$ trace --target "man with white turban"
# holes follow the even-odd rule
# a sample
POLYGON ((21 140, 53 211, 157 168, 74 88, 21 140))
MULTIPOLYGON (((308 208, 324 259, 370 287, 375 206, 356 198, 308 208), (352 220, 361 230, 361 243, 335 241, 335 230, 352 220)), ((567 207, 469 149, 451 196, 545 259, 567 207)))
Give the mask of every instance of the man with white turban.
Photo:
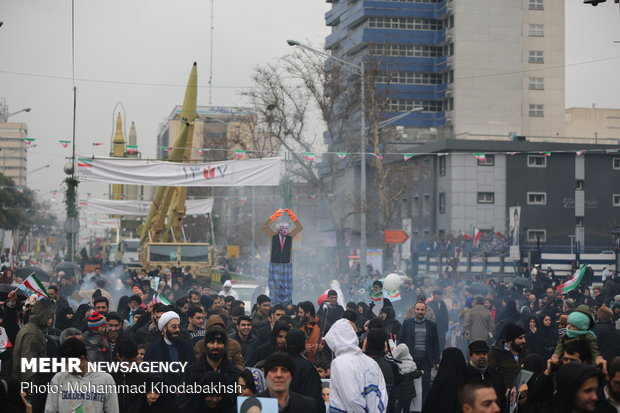
MULTIPOLYGON (((159 339, 148 345, 143 361, 175 362, 187 362, 186 367, 194 363, 195 359, 194 353, 190 342, 181 337, 180 317, 175 311, 167 311, 158 319, 158 328, 162 334, 159 339)), ((162 376, 172 384, 181 384, 184 373, 163 373, 162 376)))

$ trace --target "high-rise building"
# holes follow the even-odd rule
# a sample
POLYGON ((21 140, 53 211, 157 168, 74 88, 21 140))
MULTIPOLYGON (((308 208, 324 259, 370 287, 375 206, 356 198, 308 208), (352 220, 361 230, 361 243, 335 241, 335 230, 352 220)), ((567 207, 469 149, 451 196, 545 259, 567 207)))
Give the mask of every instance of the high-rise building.
POLYGON ((387 0, 381 1, 345 0, 325 0, 333 6, 324 18, 333 31, 326 39, 325 47, 338 57, 357 63, 374 64, 380 72, 374 77, 379 89, 385 90, 388 97, 385 118, 418 107, 424 107, 423 111, 409 115, 393 124, 412 128, 437 129, 439 137, 452 137, 482 139, 514 133, 519 135, 552 137, 564 135, 564 0, 387 0))
POLYGON ((0 172, 6 176, 13 179, 16 186, 25 187, 27 184, 27 149, 28 145, 25 140, 28 136, 28 128, 26 123, 9 121, 9 116, 8 106, 5 100, 1 98, 0 103, 0 172))

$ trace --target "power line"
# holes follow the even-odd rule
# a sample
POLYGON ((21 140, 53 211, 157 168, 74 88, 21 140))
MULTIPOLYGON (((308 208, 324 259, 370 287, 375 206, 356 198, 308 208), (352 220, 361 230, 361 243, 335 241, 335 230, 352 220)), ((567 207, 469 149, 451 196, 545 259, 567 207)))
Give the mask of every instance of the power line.
MULTIPOLYGON (((53 79, 60 80, 68 80, 93 83, 114 84, 137 86, 173 87, 186 88, 187 85, 176 84, 154 83, 119 81, 100 79, 74 78, 70 77, 51 75, 30 73, 26 72, 18 72, 14 71, 0 70, 0 73, 22 76, 53 79)), ((216 89, 244 89, 251 88, 248 86, 198 86, 198 88, 207 88, 212 87, 216 89)))

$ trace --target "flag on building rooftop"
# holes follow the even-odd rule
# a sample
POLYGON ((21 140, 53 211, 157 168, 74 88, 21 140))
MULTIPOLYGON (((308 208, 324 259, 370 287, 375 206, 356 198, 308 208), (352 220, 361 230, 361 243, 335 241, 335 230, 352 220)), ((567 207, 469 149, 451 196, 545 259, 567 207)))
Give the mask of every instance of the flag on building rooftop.
POLYGON ((404 155, 403 153, 404 160, 407 161, 416 155, 413 153, 405 153, 404 155))
POLYGON ((485 161, 486 159, 486 155, 483 153, 473 153, 474 157, 479 161, 485 161))
POLYGON ((343 160, 347 155, 347 153, 345 152, 338 152, 340 153, 336 153, 337 157, 341 160, 343 160))
POLYGON ((579 157, 585 154, 586 150, 578 150, 577 152, 576 150, 576 155, 579 157))

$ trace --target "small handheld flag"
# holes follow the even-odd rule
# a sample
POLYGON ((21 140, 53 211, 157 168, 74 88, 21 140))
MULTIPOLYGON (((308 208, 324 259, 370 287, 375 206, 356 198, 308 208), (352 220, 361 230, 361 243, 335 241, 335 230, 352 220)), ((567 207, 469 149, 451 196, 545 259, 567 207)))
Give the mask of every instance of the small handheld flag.
POLYGON ((167 305, 170 305, 171 303, 164 297, 160 294, 159 294, 153 298, 153 304, 160 303, 167 305))
POLYGON ((33 272, 29 277, 25 279, 21 285, 22 286, 36 294, 37 294, 39 299, 43 297, 50 298, 49 294, 46 289, 40 281, 33 272))

